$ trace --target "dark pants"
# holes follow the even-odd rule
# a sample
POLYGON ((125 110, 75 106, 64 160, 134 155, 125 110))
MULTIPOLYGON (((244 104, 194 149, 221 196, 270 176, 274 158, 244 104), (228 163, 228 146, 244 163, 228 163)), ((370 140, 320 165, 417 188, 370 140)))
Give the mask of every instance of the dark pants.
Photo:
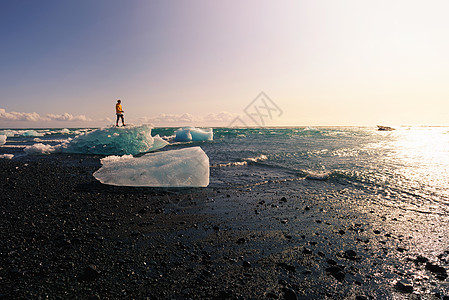
POLYGON ((121 117, 122 123, 123 126, 124 124, 124 115, 122 114, 117 114, 116 126, 117 125, 118 127, 118 123, 121 117))

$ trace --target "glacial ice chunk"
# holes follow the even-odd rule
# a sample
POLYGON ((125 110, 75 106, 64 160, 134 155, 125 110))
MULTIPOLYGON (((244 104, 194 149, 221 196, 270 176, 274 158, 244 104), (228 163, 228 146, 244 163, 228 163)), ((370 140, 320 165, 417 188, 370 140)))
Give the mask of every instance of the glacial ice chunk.
POLYGON ((109 156, 101 159, 102 167, 93 174, 96 179, 105 184, 120 186, 170 187, 206 187, 209 183, 209 158, 200 147, 191 147, 178 150, 172 150, 146 154, 140 157, 133 157, 132 155, 116 156, 109 156))
POLYGON ((36 130, 28 130, 24 132, 23 131, 22 135, 27 137, 36 136, 44 136, 45 134, 41 132, 37 132, 36 130))
POLYGON ((7 139, 7 136, 5 135, 0 135, 0 146, 5 144, 7 139))
POLYGON ((81 134, 75 137, 67 143, 62 146, 62 152, 69 153, 91 154, 110 155, 122 155, 129 154, 133 155, 156 150, 162 148, 168 144, 168 143, 158 136, 152 137, 151 132, 152 128, 148 125, 117 127, 113 126, 100 129, 81 134))
POLYGON ((175 131, 175 141, 180 142, 201 141, 212 141, 213 139, 213 132, 212 128, 204 129, 197 128, 193 127, 183 127, 175 131))
POLYGON ((3 159, 1 158, 6 159, 11 159, 15 156, 12 154, 2 154, 1 156, 0 154, 0 159, 3 159))

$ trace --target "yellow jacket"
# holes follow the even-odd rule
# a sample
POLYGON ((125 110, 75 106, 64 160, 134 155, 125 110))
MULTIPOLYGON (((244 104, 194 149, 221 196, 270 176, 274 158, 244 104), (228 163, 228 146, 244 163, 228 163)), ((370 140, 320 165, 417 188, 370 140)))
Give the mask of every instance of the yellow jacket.
POLYGON ((121 114, 123 113, 122 106, 121 104, 117 103, 116 106, 116 114, 121 114))

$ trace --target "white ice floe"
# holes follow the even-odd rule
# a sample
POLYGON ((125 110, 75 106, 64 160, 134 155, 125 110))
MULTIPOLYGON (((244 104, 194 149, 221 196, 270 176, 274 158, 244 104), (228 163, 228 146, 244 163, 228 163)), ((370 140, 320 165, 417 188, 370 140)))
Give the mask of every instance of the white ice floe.
POLYGON ((204 129, 197 128, 193 127, 183 127, 175 131, 175 141, 180 142, 201 141, 212 141, 213 139, 213 132, 212 128, 204 129))
POLYGON ((109 156, 101 159, 102 167, 93 174, 96 179, 105 184, 121 186, 169 187, 206 187, 209 183, 209 158, 200 147, 191 147, 178 150, 172 150, 146 154, 140 157, 133 157, 132 155, 116 156, 109 156))
POLYGON ((7 136, 5 135, 0 135, 0 146, 5 144, 7 139, 7 136))
POLYGON ((12 154, 2 154, 1 156, 0 154, 0 159, 3 159, 1 158, 6 159, 11 159, 15 156, 12 154))

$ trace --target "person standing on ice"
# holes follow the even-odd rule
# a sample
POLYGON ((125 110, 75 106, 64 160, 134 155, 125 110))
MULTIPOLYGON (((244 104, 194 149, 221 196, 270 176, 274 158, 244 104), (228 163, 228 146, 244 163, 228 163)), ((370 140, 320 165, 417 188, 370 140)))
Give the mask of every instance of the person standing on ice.
POLYGON ((121 117, 123 127, 124 126, 126 126, 124 122, 124 112, 122 108, 121 101, 122 100, 117 100, 116 109, 116 113, 117 117, 116 124, 117 128, 119 126, 118 123, 121 117))

